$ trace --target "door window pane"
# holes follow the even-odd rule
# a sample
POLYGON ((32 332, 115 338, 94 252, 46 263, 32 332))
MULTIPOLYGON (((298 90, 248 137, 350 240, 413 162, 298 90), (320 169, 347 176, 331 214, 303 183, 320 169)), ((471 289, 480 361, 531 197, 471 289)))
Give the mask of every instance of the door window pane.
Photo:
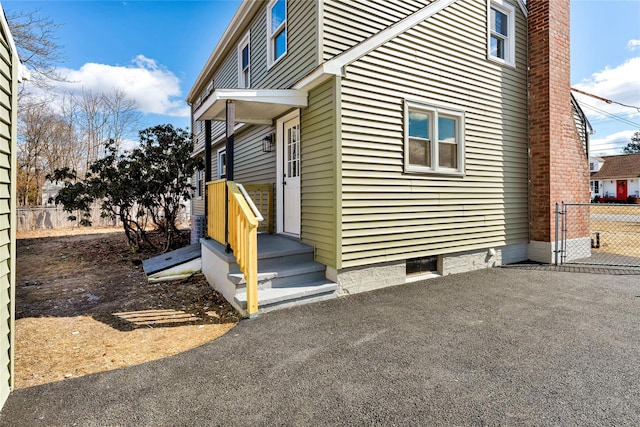
POLYGON ((295 125, 287 129, 287 178, 293 178, 299 176, 299 164, 300 160, 299 155, 299 125, 295 125))

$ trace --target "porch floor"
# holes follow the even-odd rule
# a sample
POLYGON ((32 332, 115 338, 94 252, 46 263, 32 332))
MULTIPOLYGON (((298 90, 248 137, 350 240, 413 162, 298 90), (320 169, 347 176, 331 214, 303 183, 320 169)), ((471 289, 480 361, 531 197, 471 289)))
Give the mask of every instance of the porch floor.
POLYGON ((257 236, 257 244, 258 260, 262 259, 285 256, 297 254, 303 251, 309 251, 313 252, 313 247, 296 240, 292 238, 280 235, 264 233, 259 233, 257 236))

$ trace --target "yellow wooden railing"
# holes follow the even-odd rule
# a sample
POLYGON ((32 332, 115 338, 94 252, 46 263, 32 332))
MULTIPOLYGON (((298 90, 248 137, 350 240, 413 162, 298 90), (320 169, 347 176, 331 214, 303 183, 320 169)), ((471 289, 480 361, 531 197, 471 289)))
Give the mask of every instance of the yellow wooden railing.
POLYGON ((219 180, 207 184, 207 188, 209 200, 207 209, 209 217, 207 227, 209 236, 224 245, 228 244, 232 249, 239 267, 244 276, 246 282, 247 304, 247 312, 250 317, 258 312, 257 289, 257 238, 258 220, 254 211, 246 199, 240 188, 233 181, 219 180), (225 204, 225 186, 227 191, 227 198, 225 204), (227 221, 225 221, 225 206, 227 211, 227 221))
POLYGON ((226 201, 226 180, 224 179, 219 180, 207 183, 207 195, 208 199, 207 214, 207 236, 226 246, 226 219, 225 215, 226 201))

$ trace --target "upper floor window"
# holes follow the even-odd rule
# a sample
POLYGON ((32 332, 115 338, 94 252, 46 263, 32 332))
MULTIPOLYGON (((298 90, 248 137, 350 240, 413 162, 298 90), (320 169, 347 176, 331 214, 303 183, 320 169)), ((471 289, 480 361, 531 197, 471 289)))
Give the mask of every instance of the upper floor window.
POLYGON ((250 37, 248 33, 240 43, 238 47, 238 64, 239 88, 250 88, 250 37))
POLYGON ((464 113, 416 103, 407 101, 405 105, 405 171, 412 172, 464 174, 464 113))
POLYGON ((513 66, 515 65, 515 10, 512 6, 501 0, 493 0, 489 2, 488 39, 489 58, 513 66))
POLYGON ((286 0, 272 0, 267 7, 267 25, 268 47, 268 59, 269 65, 272 65, 285 55, 287 51, 287 7, 286 0))

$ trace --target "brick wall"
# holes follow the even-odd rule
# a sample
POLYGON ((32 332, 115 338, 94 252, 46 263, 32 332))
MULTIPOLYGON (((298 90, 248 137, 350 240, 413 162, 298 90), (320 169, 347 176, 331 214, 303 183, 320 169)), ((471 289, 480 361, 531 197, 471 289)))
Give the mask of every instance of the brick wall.
MULTIPOLYGON (((555 202, 589 202, 589 175, 588 160, 574 122, 571 109, 570 86, 570 75, 569 0, 528 0, 529 62, 529 134, 530 156, 530 237, 533 241, 550 242, 555 240, 555 202)), ((588 217, 584 217, 575 235, 568 238, 588 236, 588 217)))

